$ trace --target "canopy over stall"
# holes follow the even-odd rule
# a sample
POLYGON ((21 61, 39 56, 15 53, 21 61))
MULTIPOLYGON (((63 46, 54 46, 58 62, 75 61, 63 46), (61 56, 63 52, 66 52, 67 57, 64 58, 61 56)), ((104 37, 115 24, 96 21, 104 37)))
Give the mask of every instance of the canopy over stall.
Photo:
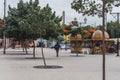
MULTIPOLYGON (((93 33, 92 38, 92 40, 103 40, 103 35, 101 30, 97 30, 93 33)), ((105 40, 109 40, 109 35, 106 31, 105 34, 105 40)))
POLYGON ((96 53, 97 53, 97 54, 102 52, 103 51, 103 47, 105 48, 105 51, 108 52, 109 52, 109 47, 114 44, 114 41, 113 40, 109 40, 109 35, 105 30, 105 46, 103 46, 103 43, 102 45, 103 35, 101 30, 97 30, 93 33, 92 38, 92 40, 90 42, 91 50, 93 54, 96 53))

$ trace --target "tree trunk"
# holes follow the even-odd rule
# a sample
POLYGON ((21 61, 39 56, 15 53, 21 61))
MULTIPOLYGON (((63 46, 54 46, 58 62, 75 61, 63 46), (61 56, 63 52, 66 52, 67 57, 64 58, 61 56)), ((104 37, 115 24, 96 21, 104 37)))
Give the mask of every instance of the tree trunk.
MULTIPOLYGON (((27 50, 27 46, 26 45, 24 46, 26 54, 28 54, 27 50)), ((26 44, 26 43, 25 42, 25 44, 26 44)))
POLYGON ((28 54, 27 49, 29 46, 28 47, 29 44, 27 40, 25 40, 24 45, 26 46, 24 46, 26 54, 28 54))
POLYGON ((35 43, 33 39, 33 58, 35 58, 35 43))
MULTIPOLYGON (((41 45, 41 49, 43 60, 45 68, 46 66, 46 62, 43 50, 43 48, 42 44, 41 45)), ((40 34, 41 39, 41 43, 42 43, 42 37, 40 34)))
POLYGON ((21 45, 24 53, 24 42, 21 42, 21 45))
POLYGON ((24 49, 25 47, 24 42, 22 42, 23 53, 25 50, 24 49))
POLYGON ((24 51, 24 46, 23 48, 23 53, 24 51))

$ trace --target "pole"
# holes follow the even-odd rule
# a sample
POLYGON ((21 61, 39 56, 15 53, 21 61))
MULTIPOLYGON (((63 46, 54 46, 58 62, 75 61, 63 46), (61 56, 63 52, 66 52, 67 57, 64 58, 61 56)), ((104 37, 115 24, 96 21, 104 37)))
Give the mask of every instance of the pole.
MULTIPOLYGON (((105 30, 105 8, 106 0, 103 0, 103 4, 102 11, 103 18, 102 22, 103 20, 103 25, 102 32, 103 38, 102 43, 103 41, 103 47, 105 47, 105 34, 104 36, 105 32, 104 34, 105 30)), ((105 80, 105 48, 103 48, 103 69, 102 67, 103 71, 102 75, 103 73, 103 75, 102 79, 103 77, 103 80, 105 80)))
POLYGON ((81 28, 81 24, 82 24, 80 21, 80 26, 81 28))
POLYGON ((118 30, 117 43, 117 56, 119 56, 119 13, 117 13, 117 24, 118 30))
POLYGON ((107 13, 105 11, 105 30, 107 30, 107 13))
MULTIPOLYGON (((6 0, 4 0, 4 27, 6 27, 6 19, 5 21, 6 13, 6 0)), ((3 34, 4 41, 4 45, 3 45, 4 47, 3 50, 4 48, 3 53, 4 54, 6 54, 6 41, 5 32, 5 30, 3 34)))
POLYGON ((64 26, 65 22, 65 11, 63 11, 62 14, 62 23, 64 26))
POLYGON ((6 16, 6 0, 4 0, 4 19, 6 16))

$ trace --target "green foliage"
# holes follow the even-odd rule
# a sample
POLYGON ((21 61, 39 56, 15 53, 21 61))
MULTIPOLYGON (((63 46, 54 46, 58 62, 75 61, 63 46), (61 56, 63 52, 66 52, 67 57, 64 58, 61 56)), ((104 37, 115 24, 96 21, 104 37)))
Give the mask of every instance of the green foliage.
POLYGON ((70 25, 66 25, 64 24, 63 26, 65 31, 66 30, 68 31, 64 32, 64 36, 65 35, 71 34, 71 36, 74 36, 78 34, 84 34, 84 31, 82 27, 79 27, 78 22, 76 18, 73 19, 75 20, 71 21, 71 24, 70 25))
POLYGON ((120 35, 119 31, 120 25, 120 23, 118 27, 117 22, 112 22, 112 21, 108 23, 107 24, 107 31, 111 38, 118 38, 120 35))
MULTIPOLYGON (((73 0, 73 2, 71 4, 71 8, 75 10, 79 13, 82 13, 84 15, 89 15, 87 16, 93 15, 91 16, 98 15, 99 17, 103 16, 101 15, 102 9, 102 4, 103 6, 102 1, 102 0, 73 0)), ((106 5, 105 11, 108 12, 109 8, 109 6, 113 5, 118 7, 119 5, 120 7, 120 1, 118 0, 104 0, 105 1, 105 5, 106 5)))
POLYGON ((4 31, 6 31, 6 33, 7 37, 14 38, 16 40, 22 40, 29 39, 33 38, 34 39, 41 36, 38 36, 41 34, 43 38, 49 39, 51 37, 56 39, 59 34, 61 17, 57 16, 56 16, 55 12, 52 12, 52 10, 49 6, 48 4, 43 8, 41 9, 39 5, 39 0, 35 0, 34 2, 31 0, 28 2, 24 3, 23 0, 20 0, 18 4, 17 3, 17 7, 13 7, 13 8, 9 5, 8 15, 6 19, 6 28, 0 30, 1 36, 2 36, 4 31))
POLYGON ((47 4, 41 11, 42 16, 44 16, 43 20, 44 18, 43 22, 44 22, 45 29, 44 32, 45 30, 45 35, 43 37, 47 39, 49 39, 49 37, 53 38, 57 38, 58 36, 59 34, 60 36, 60 32, 59 32, 61 28, 60 25, 60 23, 62 19, 62 17, 56 16, 56 14, 54 11, 52 14, 52 10, 49 6, 49 4, 47 4))
POLYGON ((74 36, 78 34, 83 34, 84 32, 84 31, 80 26, 79 28, 75 28, 71 30, 71 35, 74 36))

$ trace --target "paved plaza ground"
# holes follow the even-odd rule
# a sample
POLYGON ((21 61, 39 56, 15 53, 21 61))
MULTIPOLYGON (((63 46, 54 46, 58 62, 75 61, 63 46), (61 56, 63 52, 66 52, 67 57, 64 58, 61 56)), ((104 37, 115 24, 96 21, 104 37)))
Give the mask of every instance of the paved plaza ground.
MULTIPOLYGON (((32 49, 28 49, 29 54, 27 55, 26 56, 24 52, 22 52, 22 49, 7 49, 7 54, 2 54, 3 50, 4 49, 0 49, 0 80, 102 80, 102 55, 96 55, 82 54, 77 57, 76 54, 72 54, 71 55, 70 50, 64 51, 66 50, 60 50, 60 52, 59 57, 56 57, 56 53, 55 53, 54 49, 52 49, 44 48, 44 52, 46 60, 47 65, 54 65, 61 66, 64 68, 56 69, 37 69, 33 67, 35 66, 44 65, 41 53, 40 48, 37 48, 36 51, 36 55, 37 59, 32 59, 32 49)), ((116 54, 107 54, 106 57, 106 80, 120 80, 120 57, 116 57, 116 54)))

